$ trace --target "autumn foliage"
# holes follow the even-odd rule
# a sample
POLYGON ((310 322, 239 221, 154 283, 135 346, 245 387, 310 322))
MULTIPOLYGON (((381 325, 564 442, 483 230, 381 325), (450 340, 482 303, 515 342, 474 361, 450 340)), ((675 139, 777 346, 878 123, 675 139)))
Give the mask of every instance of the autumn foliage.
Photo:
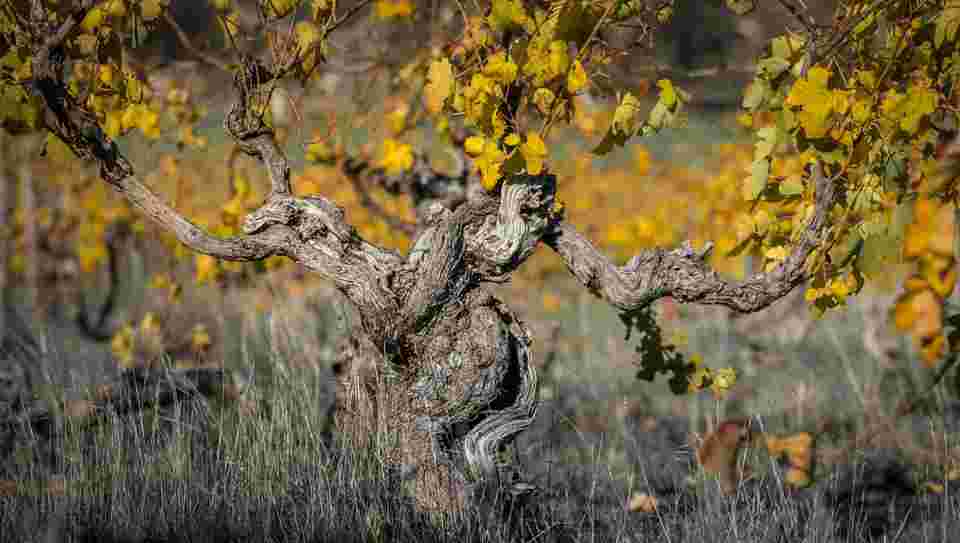
MULTIPOLYGON (((446 47, 424 47, 400 70, 382 128, 359 154, 391 178, 410 174, 425 146, 422 127, 427 126, 433 145, 455 146, 455 131, 467 131, 462 147, 483 189, 495 195, 510 174, 558 173, 561 202, 554 211, 586 230, 620 264, 644 248, 675 245, 690 239, 697 248, 713 242, 709 264, 734 278, 776 269, 787 260, 816 208, 815 176, 822 175, 840 191, 826 239, 806 262, 806 298, 816 315, 840 306, 873 282, 889 288, 889 271, 905 264, 910 268, 894 313, 895 324, 913 337, 924 361, 933 366, 958 348, 950 338, 945 302, 955 288, 957 177, 943 167, 943 148, 958 130, 955 89, 959 63, 960 6, 952 0, 909 2, 852 1, 840 3, 832 21, 816 21, 790 1, 797 24, 770 41, 756 60, 754 78, 744 90, 739 123, 754 143, 719 147, 706 172, 652 159, 641 138, 683 124, 691 95, 664 77, 610 89, 608 72, 630 54, 604 40, 605 32, 626 25, 653 33, 672 16, 672 2, 495 0, 464 8, 449 29, 446 47), (555 161, 556 149, 573 134, 586 142, 590 152, 555 161), (600 170, 591 157, 610 153, 629 146, 627 166, 600 170), (590 98, 607 95, 609 101, 599 106, 590 98), (747 270, 746 255, 760 263, 747 270)), ((14 1, 0 11, 0 117, 7 132, 35 140, 30 156, 45 153, 43 197, 35 218, 17 212, 11 236, 21 246, 26 221, 34 221, 50 236, 68 246, 82 273, 90 274, 107 260, 104 234, 109 224, 127 220, 139 236, 150 232, 147 223, 90 171, 73 169, 77 158, 48 127, 41 98, 33 91, 33 52, 42 36, 31 36, 21 28, 32 3, 42 7, 53 25, 71 17, 73 2, 14 1)), ((110 0, 94 3, 65 42, 64 53, 71 61, 67 90, 109 138, 138 138, 202 150, 211 144, 195 127, 207 112, 188 87, 175 82, 159 93, 135 67, 129 54, 163 21, 167 0, 110 0)), ((281 65, 293 58, 286 74, 308 88, 324 73, 330 34, 369 3, 369 24, 402 24, 426 16, 409 0, 365 2, 273 0, 260 3, 263 21, 286 21, 286 25, 265 25, 267 56, 281 65)), ((237 236, 244 217, 262 204, 266 183, 260 173, 243 170, 211 173, 168 153, 147 180, 193 222, 218 236, 237 236)), ((297 194, 325 194, 343 206, 363 237, 375 244, 406 252, 410 236, 387 225, 352 188, 341 167, 350 154, 339 130, 331 129, 299 142, 310 165, 292 175, 297 194)), ((189 253, 168 234, 160 236, 176 260, 190 263, 196 282, 221 282, 229 277, 284 268, 285 259, 271 258, 262 263, 237 263, 189 253)), ((226 43, 244 32, 237 5, 228 0, 212 0, 217 30, 226 43)), ((371 196, 387 214, 410 224, 417 220, 409 197, 371 186, 371 196)), ((540 283, 564 269, 558 258, 545 256, 534 259, 519 276, 540 283)), ((145 316, 119 331, 114 343, 122 362, 130 354, 134 334, 149 335, 149 318, 145 316)), ((698 388, 712 382, 695 362, 687 361, 698 388)), ((731 16, 751 11, 752 2, 730 0, 731 16)), ((13 273, 23 272, 25 255, 19 251, 8 262, 13 273)), ((157 276, 155 288, 176 290, 175 279, 157 276)), ((270 124, 275 111, 263 100, 260 111, 270 124)))

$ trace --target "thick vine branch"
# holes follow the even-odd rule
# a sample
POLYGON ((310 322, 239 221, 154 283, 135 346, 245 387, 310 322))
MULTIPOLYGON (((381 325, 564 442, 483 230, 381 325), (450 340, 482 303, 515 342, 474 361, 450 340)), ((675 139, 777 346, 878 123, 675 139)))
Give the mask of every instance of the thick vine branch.
MULTIPOLYGON (((345 220, 342 209, 322 197, 293 198, 288 161, 276 142, 272 129, 264 123, 262 110, 277 82, 291 67, 285 64, 272 71, 246 55, 234 79, 239 99, 224 120, 225 129, 235 139, 240 151, 260 161, 268 172, 271 188, 265 204, 246 217, 243 224, 244 235, 227 238, 214 236, 191 222, 167 204, 135 176, 131 165, 101 128, 98 121, 69 92, 64 76, 67 62, 64 45, 95 2, 86 1, 71 13, 55 32, 48 33, 33 58, 34 87, 46 105, 45 123, 79 158, 97 163, 102 177, 135 206, 193 251, 227 260, 242 261, 259 260, 276 255, 287 256, 329 279, 367 314, 389 315, 398 303, 382 281, 400 262, 399 256, 365 242, 345 220)), ((385 329, 385 322, 371 329, 385 329)), ((45 19, 33 21, 39 25, 45 24, 45 19)), ((34 13, 42 15, 42 6, 34 13)))
POLYGON ((65 60, 64 43, 93 5, 94 1, 85 1, 69 15, 60 27, 44 41, 33 58, 34 86, 46 105, 44 122, 80 159, 97 162, 101 177, 126 197, 128 201, 147 215, 166 230, 171 232, 185 245, 197 252, 229 260, 258 260, 277 254, 282 254, 288 234, 278 231, 265 232, 254 236, 243 236, 235 238, 221 238, 214 236, 192 223, 173 209, 135 176, 132 166, 119 151, 115 143, 103 132, 94 116, 84 110, 67 89, 63 76, 65 60))
POLYGON ((771 271, 755 275, 742 281, 730 281, 710 268, 705 261, 711 247, 698 253, 687 242, 681 249, 667 250, 660 248, 644 251, 632 258, 625 266, 617 267, 571 224, 560 222, 553 229, 543 240, 560 255, 573 275, 592 292, 623 312, 635 311, 660 298, 669 296, 680 302, 725 306, 741 312, 753 312, 763 309, 784 296, 807 279, 806 261, 815 251, 825 245, 830 225, 829 214, 840 195, 834 181, 826 177, 819 163, 812 168, 816 192, 816 201, 814 213, 787 259, 771 271))

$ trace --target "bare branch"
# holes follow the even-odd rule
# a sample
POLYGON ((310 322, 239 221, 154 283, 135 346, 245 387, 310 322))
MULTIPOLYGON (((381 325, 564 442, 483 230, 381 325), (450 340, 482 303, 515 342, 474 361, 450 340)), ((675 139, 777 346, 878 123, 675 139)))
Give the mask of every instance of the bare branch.
POLYGON ((134 205, 165 229, 175 234, 179 240, 194 251, 229 260, 258 260, 277 254, 283 254, 284 240, 287 236, 280 232, 273 231, 254 236, 244 236, 236 238, 220 238, 212 235, 192 223, 169 206, 134 175, 132 166, 119 152, 116 145, 101 129, 95 118, 84 110, 69 93, 63 79, 64 61, 63 43, 94 3, 87 0, 72 13, 55 33, 47 39, 33 59, 34 85, 46 104, 45 125, 53 132, 83 160, 91 160, 99 164, 101 177, 121 193, 134 205))
POLYGON ((396 314, 398 303, 382 279, 401 263, 399 256, 365 242, 344 222, 343 210, 324 198, 316 197, 298 199, 292 196, 287 160, 263 119, 264 106, 268 104, 271 91, 283 69, 275 74, 250 57, 246 57, 234 80, 240 97, 223 124, 242 152, 259 160, 266 167, 272 187, 265 204, 243 220, 244 235, 230 238, 216 237, 195 225, 178 213, 134 176, 133 168, 111 139, 102 131, 95 117, 86 111, 67 90, 63 75, 66 61, 63 43, 94 3, 89 1, 72 13, 62 25, 40 48, 33 60, 34 83, 46 106, 45 124, 82 159, 96 162, 100 168, 100 175, 136 207, 195 252, 235 261, 259 260, 276 255, 286 255, 334 282, 339 289, 367 315, 379 315, 383 322, 365 323, 372 334, 381 334, 388 326, 389 315, 396 314))
POLYGON ((784 296, 807 279, 806 260, 826 242, 830 227, 829 213, 840 196, 836 184, 825 176, 818 163, 812 170, 816 189, 816 204, 814 214, 787 259, 772 271, 755 275, 743 281, 731 281, 722 277, 704 262, 711 246, 701 253, 696 252, 688 245, 676 250, 654 249, 645 251, 635 256, 623 267, 616 266, 569 223, 557 223, 554 231, 544 237, 544 241, 562 257, 571 273, 592 292, 623 312, 636 311, 663 297, 670 296, 680 302, 725 306, 741 312, 754 312, 762 309, 784 296))
POLYGON ((230 70, 227 64, 214 56, 199 50, 192 42, 190 38, 180 26, 169 12, 165 10, 163 13, 164 21, 171 27, 181 43, 188 50, 196 57, 202 61, 223 71, 229 72, 230 70))
POLYGON ((334 21, 330 26, 324 28, 324 37, 325 37, 347 22, 366 6, 370 4, 372 0, 363 0, 351 8, 342 16, 334 21))

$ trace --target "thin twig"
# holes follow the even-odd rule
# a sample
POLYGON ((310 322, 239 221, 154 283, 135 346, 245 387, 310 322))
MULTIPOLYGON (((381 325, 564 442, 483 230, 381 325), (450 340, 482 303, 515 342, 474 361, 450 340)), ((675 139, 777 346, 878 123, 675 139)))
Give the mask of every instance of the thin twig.
POLYGON ((370 0, 364 0, 348 10, 342 17, 335 21, 329 26, 324 28, 324 37, 325 37, 334 31, 340 26, 348 21, 362 9, 372 2, 370 0))
POLYGON ((164 10, 163 15, 164 19, 167 23, 174 31, 182 45, 192 53, 196 57, 206 63, 228 73, 231 71, 228 65, 219 59, 198 49, 192 42, 190 38, 171 15, 169 11, 164 10))

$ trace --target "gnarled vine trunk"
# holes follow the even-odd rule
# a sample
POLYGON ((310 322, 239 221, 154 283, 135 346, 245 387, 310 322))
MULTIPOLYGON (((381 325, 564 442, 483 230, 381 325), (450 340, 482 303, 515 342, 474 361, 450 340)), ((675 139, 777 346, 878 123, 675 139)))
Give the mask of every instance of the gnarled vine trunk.
POLYGON ((497 453, 532 422, 536 409, 536 374, 529 362, 531 335, 520 319, 483 287, 481 282, 510 272, 519 260, 516 253, 528 254, 537 242, 553 203, 553 177, 513 179, 508 192, 516 201, 498 206, 493 199, 482 195, 451 210, 434 203, 407 261, 386 283, 398 300, 406 301, 395 315, 359 315, 360 324, 342 342, 337 364, 338 383, 335 425, 340 433, 356 445, 368 446, 370 436, 378 436, 388 462, 412 480, 417 503, 423 510, 457 510, 465 506, 474 480, 501 480, 501 472, 512 469, 497 462, 497 453), (384 337, 371 336, 362 322, 385 319, 393 322, 384 337))
POLYGON ((321 196, 294 196, 287 161, 263 115, 277 82, 301 60, 297 54, 273 67, 242 54, 234 83, 239 98, 223 124, 240 151, 262 162, 272 186, 262 206, 245 217, 241 235, 225 238, 212 235, 177 212, 137 178, 133 168, 93 115, 68 89, 66 42, 96 2, 83 0, 60 23, 53 23, 40 8, 29 13, 30 28, 21 30, 37 43, 33 57, 31 91, 41 95, 45 108, 43 123, 82 159, 98 164, 101 177, 160 227, 174 234, 189 250, 227 260, 252 261, 283 255, 332 282, 359 316, 341 352, 336 420, 339 432, 366 441, 373 435, 387 444, 386 459, 412 477, 416 503, 425 510, 456 510, 467 504, 473 482, 499 479, 498 451, 531 423, 536 411, 537 376, 530 364, 530 334, 514 314, 483 288, 483 283, 505 281, 543 242, 557 252, 572 273, 589 291, 610 303, 627 318, 665 295, 680 302, 724 305, 746 313, 765 308, 808 278, 804 262, 828 238, 830 209, 839 199, 835 183, 815 167, 816 209, 788 257, 776 269, 738 281, 725 280, 704 262, 709 250, 695 251, 687 244, 676 250, 654 249, 641 252, 624 266, 616 266, 554 209, 556 179, 551 175, 513 175, 503 178, 493 192, 472 190, 468 184, 448 192, 439 176, 423 170, 422 160, 413 170, 411 189, 434 202, 420 201, 414 247, 404 256, 362 240, 335 203, 321 196))

